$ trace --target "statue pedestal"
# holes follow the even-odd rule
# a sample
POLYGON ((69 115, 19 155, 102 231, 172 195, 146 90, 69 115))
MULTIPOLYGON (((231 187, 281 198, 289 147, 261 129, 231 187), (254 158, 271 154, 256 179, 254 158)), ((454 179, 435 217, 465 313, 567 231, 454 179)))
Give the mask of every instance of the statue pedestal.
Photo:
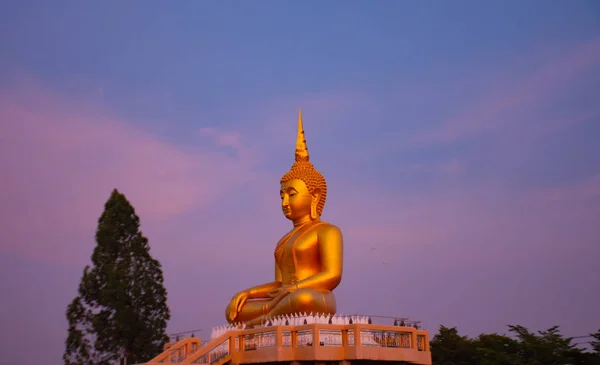
POLYGON ((345 365, 366 361, 376 361, 428 365, 432 364, 428 332, 410 327, 377 325, 373 324, 308 324, 294 326, 280 325, 241 330, 231 329, 205 343, 197 338, 187 338, 177 342, 165 345, 165 351, 145 365, 166 364, 195 364, 218 365, 258 364, 284 362, 289 363, 298 363, 309 362, 314 363, 335 362, 345 365))

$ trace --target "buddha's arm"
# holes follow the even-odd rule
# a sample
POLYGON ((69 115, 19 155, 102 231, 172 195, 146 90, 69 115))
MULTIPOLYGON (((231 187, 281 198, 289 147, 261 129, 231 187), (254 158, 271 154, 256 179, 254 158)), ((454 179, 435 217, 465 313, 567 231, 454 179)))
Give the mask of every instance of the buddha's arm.
POLYGON ((318 232, 318 242, 322 265, 322 271, 319 273, 298 282, 296 287, 299 289, 307 288, 314 289, 320 289, 333 290, 340 283, 342 276, 343 240, 342 233, 338 227, 330 225, 326 227, 318 232))
POLYGON ((281 271, 275 262, 275 281, 273 282, 267 283, 260 285, 247 289, 249 299, 268 298, 268 293, 280 287, 281 287, 282 277, 281 271))

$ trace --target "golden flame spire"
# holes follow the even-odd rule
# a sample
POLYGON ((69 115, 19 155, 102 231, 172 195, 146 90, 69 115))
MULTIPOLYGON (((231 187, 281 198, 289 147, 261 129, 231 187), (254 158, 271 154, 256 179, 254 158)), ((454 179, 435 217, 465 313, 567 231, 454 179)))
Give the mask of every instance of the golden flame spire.
POLYGON ((309 162, 309 155, 307 147, 303 128, 302 117, 302 112, 299 108, 298 115, 298 128, 296 144, 295 159, 296 162, 309 162))

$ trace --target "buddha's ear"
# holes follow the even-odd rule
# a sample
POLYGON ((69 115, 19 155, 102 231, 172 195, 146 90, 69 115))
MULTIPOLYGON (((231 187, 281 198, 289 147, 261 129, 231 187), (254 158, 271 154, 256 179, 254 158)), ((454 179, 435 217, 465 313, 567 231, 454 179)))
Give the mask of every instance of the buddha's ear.
POLYGON ((311 193, 312 197, 312 201, 313 203, 317 203, 319 200, 321 196, 321 190, 318 188, 314 188, 312 192, 311 193))

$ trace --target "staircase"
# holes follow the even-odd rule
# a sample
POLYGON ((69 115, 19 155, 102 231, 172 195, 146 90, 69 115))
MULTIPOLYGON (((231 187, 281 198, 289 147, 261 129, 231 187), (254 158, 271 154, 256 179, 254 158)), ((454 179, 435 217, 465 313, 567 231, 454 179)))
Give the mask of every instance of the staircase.
POLYGON ((200 339, 192 338, 187 338, 177 342, 165 346, 165 351, 144 365, 173 364, 193 364, 216 365, 223 365, 231 361, 232 353, 232 345, 235 341, 234 331, 228 331, 222 335, 205 343, 201 343, 200 339))

